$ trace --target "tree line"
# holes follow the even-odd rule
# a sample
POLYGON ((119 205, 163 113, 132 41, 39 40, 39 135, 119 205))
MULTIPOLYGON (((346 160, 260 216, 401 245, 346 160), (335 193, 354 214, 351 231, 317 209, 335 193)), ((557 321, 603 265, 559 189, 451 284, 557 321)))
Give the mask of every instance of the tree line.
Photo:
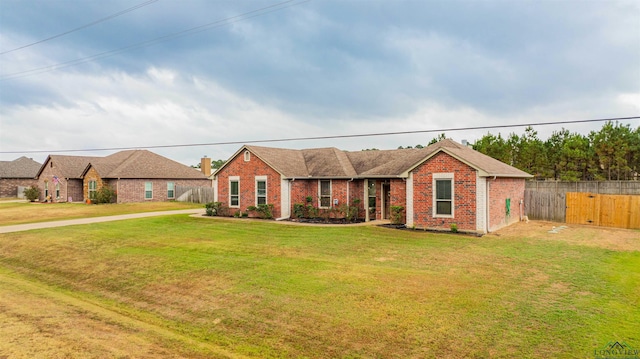
MULTIPOLYGON (((522 135, 512 133, 506 138, 499 133, 495 135, 488 133, 471 145, 473 149, 534 175, 535 179, 541 180, 545 179, 566 181, 613 180, 640 180, 640 127, 633 129, 629 124, 625 125, 607 121, 599 131, 591 131, 587 136, 564 129, 554 131, 550 137, 544 141, 538 138, 538 133, 531 127, 527 127, 522 135)), ((428 143, 430 145, 447 137, 443 132, 428 143)), ((398 149, 425 148, 419 144, 415 146, 398 147, 398 149)))
POLYGON ((529 173, 537 179, 546 179, 567 181, 594 180, 637 180, 640 174, 640 127, 633 129, 629 124, 625 125, 609 121, 604 124, 600 130, 590 132, 587 136, 563 128, 558 131, 554 131, 550 137, 544 141, 539 138, 537 132, 531 127, 526 128, 523 135, 512 133, 506 138, 488 133, 473 144, 474 149, 529 173))

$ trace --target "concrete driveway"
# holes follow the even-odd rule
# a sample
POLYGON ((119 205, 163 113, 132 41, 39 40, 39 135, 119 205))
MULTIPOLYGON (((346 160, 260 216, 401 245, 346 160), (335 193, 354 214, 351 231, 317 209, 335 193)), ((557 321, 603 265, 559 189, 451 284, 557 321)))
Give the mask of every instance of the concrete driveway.
POLYGON ((183 214, 204 214, 206 209, 202 208, 203 209, 194 209, 180 210, 139 213, 121 215, 98 217, 84 218, 68 220, 54 221, 4 226, 0 226, 0 233, 8 233, 32 230, 37 229, 51 228, 67 226, 106 222, 123 220, 141 218, 159 216, 183 214))

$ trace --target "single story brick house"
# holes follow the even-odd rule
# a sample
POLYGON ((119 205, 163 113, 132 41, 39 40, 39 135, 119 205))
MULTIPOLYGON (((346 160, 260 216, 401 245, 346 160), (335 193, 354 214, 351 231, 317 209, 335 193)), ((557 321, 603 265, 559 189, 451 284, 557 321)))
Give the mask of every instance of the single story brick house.
POLYGON ((209 187, 212 182, 200 171, 146 150, 121 151, 105 157, 50 155, 40 169, 38 173, 38 184, 41 189, 42 200, 50 196, 53 201, 86 201, 95 198, 95 193, 106 184, 117 192, 117 203, 155 201, 165 201, 175 199, 175 186, 186 186, 209 187))
POLYGON ((449 229, 454 222, 460 230, 484 233, 493 231, 519 220, 523 214, 525 181, 531 175, 451 140, 446 139, 421 149, 345 151, 334 148, 324 148, 297 150, 244 145, 221 167, 212 174, 216 201, 241 211, 261 203, 273 204, 273 217, 280 219, 291 218, 295 204, 305 203, 310 196, 313 205, 319 208, 330 208, 344 204, 353 204, 355 199, 365 220, 389 219, 391 206, 404 207, 403 222, 409 227, 432 229, 449 229))
POLYGON ((23 156, 12 161, 0 161, 0 197, 23 197, 23 193, 19 193, 19 188, 33 186, 37 185, 36 176, 41 164, 32 159, 23 156))

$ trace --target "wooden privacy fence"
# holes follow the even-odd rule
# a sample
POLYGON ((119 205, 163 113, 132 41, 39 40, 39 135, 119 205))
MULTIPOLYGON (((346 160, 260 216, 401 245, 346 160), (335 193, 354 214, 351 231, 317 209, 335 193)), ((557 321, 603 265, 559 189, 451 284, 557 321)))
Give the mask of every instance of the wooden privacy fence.
POLYGON ((540 192, 553 192, 557 193, 576 192, 582 192, 602 194, 640 195, 640 181, 560 181, 526 181, 525 185, 525 189, 530 190, 534 190, 540 192))
POLYGON ((566 223, 579 224, 590 224, 600 226, 624 228, 636 229, 640 229, 640 196, 624 195, 604 195, 598 194, 570 192, 566 194, 566 223))
POLYGON ((180 186, 176 186, 176 200, 180 202, 203 203, 208 203, 214 201, 214 189, 211 187, 200 187, 180 186))
POLYGON ((543 220, 561 222, 565 222, 565 211, 566 207, 565 198, 565 193, 547 192, 539 192, 535 190, 526 189, 525 192, 525 214, 532 220, 543 220))

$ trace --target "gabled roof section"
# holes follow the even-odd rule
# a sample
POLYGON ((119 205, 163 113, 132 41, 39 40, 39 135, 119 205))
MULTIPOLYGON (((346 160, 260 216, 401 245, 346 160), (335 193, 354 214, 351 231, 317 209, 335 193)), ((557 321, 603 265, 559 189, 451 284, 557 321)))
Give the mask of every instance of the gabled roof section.
POLYGON ((429 152, 426 158, 410 168, 407 172, 411 171, 420 164, 440 152, 444 152, 479 171, 479 175, 483 177, 490 177, 495 176, 499 177, 522 178, 531 178, 533 176, 521 170, 495 159, 449 139, 445 139, 438 142, 425 148, 429 152))
POLYGON ((206 179, 206 177, 201 171, 179 163, 149 151, 145 150, 129 150, 115 153, 106 157, 92 160, 83 172, 83 176, 92 165, 102 178, 151 179, 206 179))
POLYGON ((76 179, 80 179, 87 165, 92 161, 100 158, 101 157, 79 156, 55 155, 49 155, 37 173, 37 177, 39 177, 45 167, 53 163, 54 166, 64 178, 76 179))
MULTIPOLYGON (((322 148, 297 150, 245 145, 233 155, 231 159, 248 150, 286 178, 383 178, 396 177, 405 178, 415 168, 440 152, 444 152, 477 170, 481 176, 490 176, 524 178, 533 177, 527 173, 451 140, 446 139, 421 149, 378 150, 364 151, 342 151, 335 148, 322 148)), ((223 166, 214 173, 214 175, 222 170, 223 166)))
POLYGON ((32 179, 36 177, 41 166, 42 165, 32 159, 23 156, 19 158, 12 161, 0 161, 0 178, 27 178, 32 179))

